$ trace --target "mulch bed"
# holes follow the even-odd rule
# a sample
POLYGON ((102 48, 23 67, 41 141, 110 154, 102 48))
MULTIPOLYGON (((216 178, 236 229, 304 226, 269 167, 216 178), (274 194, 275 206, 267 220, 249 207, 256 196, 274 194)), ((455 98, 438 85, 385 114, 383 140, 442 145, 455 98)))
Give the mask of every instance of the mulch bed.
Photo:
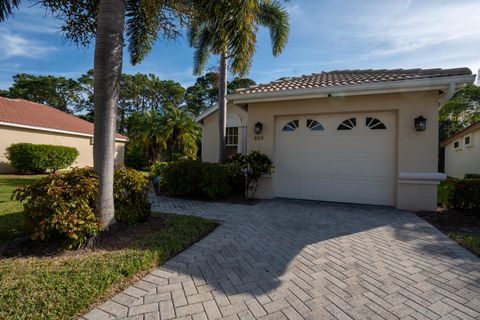
POLYGON ((67 256, 90 253, 97 251, 110 251, 127 247, 132 242, 142 239, 148 235, 159 231, 166 227, 165 219, 161 217, 150 216, 147 221, 137 224, 133 226, 122 223, 117 223, 110 227, 108 231, 102 233, 100 237, 93 239, 84 247, 76 250, 64 250, 61 242, 57 240, 41 241, 33 241, 27 237, 19 238, 8 243, 0 248, 0 257, 26 257, 30 256, 43 257, 50 257, 67 256))
POLYGON ((437 228, 444 233, 447 234, 451 232, 457 232, 475 234, 480 234, 480 213, 465 213, 450 211, 440 206, 435 212, 416 212, 418 216, 419 216, 437 228))
POLYGON ((256 204, 261 200, 257 199, 248 199, 242 194, 235 194, 214 199, 210 199, 203 197, 197 196, 199 197, 183 196, 172 196, 160 191, 155 193, 160 196, 175 198, 180 199, 200 201, 208 202, 212 202, 232 204, 249 205, 254 205, 256 204))

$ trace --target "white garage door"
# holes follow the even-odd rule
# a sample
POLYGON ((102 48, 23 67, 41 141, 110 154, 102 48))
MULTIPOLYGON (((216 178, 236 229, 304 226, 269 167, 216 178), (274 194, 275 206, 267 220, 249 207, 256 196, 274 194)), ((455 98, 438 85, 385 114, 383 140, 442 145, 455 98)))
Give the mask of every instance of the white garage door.
POLYGON ((344 114, 278 117, 276 121, 275 148, 275 173, 274 178, 275 196, 291 198, 366 204, 387 205, 393 205, 394 149, 395 142, 394 137, 394 114, 389 112, 379 113, 344 114))

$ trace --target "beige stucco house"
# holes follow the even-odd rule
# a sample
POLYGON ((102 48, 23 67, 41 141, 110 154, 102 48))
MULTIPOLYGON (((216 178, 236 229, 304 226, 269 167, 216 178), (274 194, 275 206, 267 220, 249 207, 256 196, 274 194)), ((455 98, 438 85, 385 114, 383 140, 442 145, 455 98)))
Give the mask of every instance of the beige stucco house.
POLYGON ((467 174, 480 174, 480 121, 479 121, 457 133, 448 139, 440 143, 440 146, 445 148, 445 174, 450 177, 463 178, 467 174))
MULTIPOLYGON (((79 155, 72 166, 78 167, 93 166, 93 124, 89 122, 54 108, 44 105, 20 99, 9 99, 0 97, 0 173, 14 172, 14 169, 10 166, 6 157, 6 150, 11 144, 16 143, 25 142, 39 144, 48 144, 75 147, 79 151, 79 155)), ((125 145, 127 141, 127 137, 117 134, 115 140, 115 162, 122 162, 124 159, 125 145)))
MULTIPOLYGON (((227 126, 227 149, 229 153, 257 150, 266 154, 274 161, 275 169, 274 175, 263 178, 257 194, 258 198, 272 198, 276 197, 392 206, 398 208, 414 210, 435 210, 437 203, 437 185, 446 175, 437 172, 438 154, 438 109, 444 105, 459 88, 474 81, 475 77, 468 68, 455 69, 369 70, 352 70, 327 72, 283 79, 247 88, 228 95, 227 126)), ((218 114, 215 107, 196 118, 203 125, 202 156, 203 161, 217 161, 218 138, 218 114)))

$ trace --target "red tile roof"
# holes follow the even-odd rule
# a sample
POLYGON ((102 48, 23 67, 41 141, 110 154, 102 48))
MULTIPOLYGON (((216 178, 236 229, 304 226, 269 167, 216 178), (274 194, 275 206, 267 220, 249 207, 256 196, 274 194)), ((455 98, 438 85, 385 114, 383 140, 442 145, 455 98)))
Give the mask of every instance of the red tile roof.
POLYGON ((468 75, 472 74, 471 70, 467 68, 444 69, 438 68, 436 69, 400 69, 386 70, 388 69, 374 70, 370 69, 366 70, 339 70, 327 72, 314 73, 297 77, 293 77, 283 78, 269 83, 256 85, 241 89, 236 90, 235 93, 244 94, 305 89, 351 85, 367 84, 405 80, 410 80, 468 75))
MULTIPOLYGON (((73 115, 59 110, 49 106, 20 99, 12 99, 0 97, 0 122, 6 122, 16 124, 41 128, 52 129, 72 132, 93 135, 94 129, 94 124, 73 115)), ((122 139, 127 139, 127 137, 117 133, 115 138, 122 139)))

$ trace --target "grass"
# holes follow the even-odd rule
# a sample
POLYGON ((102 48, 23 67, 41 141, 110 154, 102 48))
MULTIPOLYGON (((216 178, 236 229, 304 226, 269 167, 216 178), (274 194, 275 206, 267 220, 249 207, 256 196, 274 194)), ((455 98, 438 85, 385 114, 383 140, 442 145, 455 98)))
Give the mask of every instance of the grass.
POLYGON ((166 227, 161 230, 118 250, 80 254, 75 256, 64 256, 52 258, 45 257, 13 258, 0 260, 0 319, 73 319, 88 310, 91 305, 111 295, 115 289, 120 289, 126 286, 137 276, 164 262, 169 258, 182 251, 213 230, 216 226, 215 222, 196 217, 167 214, 161 214, 165 219, 166 227))
POLYGON ((4 242, 24 234, 25 232, 23 221, 23 206, 17 201, 10 199, 12 193, 17 186, 28 184, 40 176, 18 175, 0 175, 0 245, 4 242))
POLYGON ((449 233, 449 237, 450 237, 456 241, 461 245, 478 256, 480 256, 480 235, 478 234, 471 234, 456 232, 453 232, 449 233))

